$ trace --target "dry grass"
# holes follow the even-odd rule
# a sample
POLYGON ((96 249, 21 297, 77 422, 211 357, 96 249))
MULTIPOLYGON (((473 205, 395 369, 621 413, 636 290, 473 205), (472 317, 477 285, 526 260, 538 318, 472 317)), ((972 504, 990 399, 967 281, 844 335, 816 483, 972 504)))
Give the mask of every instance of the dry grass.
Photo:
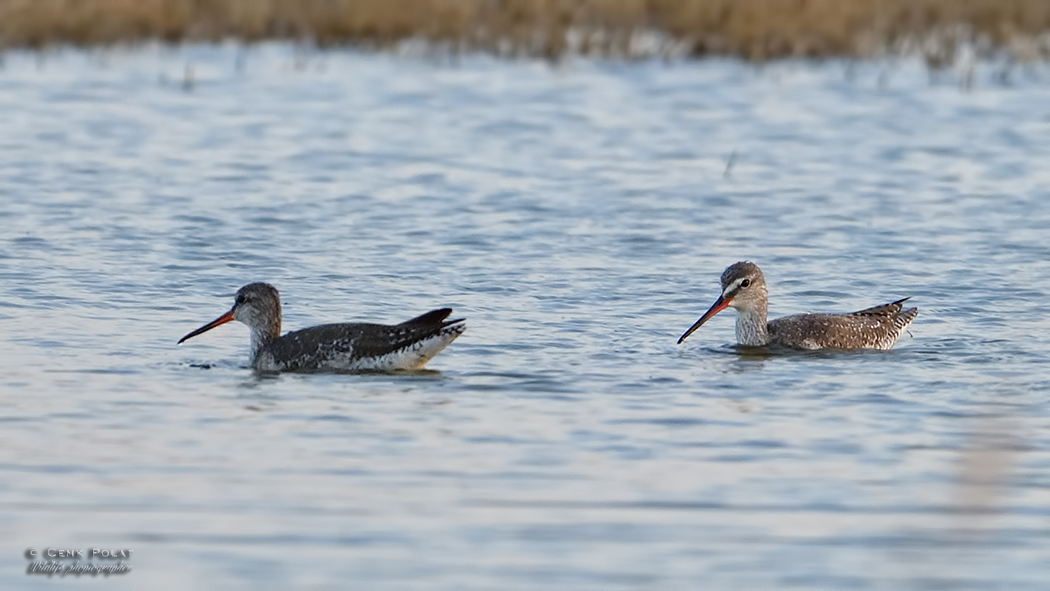
POLYGON ((409 40, 423 40, 457 50, 476 50, 555 57, 568 52, 629 55, 675 52, 689 55, 728 54, 758 61, 787 56, 863 56, 908 45, 926 54, 932 65, 952 60, 955 48, 962 43, 1007 51, 1022 60, 1046 57, 1045 33, 1050 29, 1050 1, 1046 0, 0 0, 0 46, 38 48, 52 44, 99 45, 157 40, 172 42, 236 39, 248 42, 270 39, 306 40, 322 45, 349 43, 381 47, 409 40), (656 48, 638 49, 639 37, 659 38, 656 48))

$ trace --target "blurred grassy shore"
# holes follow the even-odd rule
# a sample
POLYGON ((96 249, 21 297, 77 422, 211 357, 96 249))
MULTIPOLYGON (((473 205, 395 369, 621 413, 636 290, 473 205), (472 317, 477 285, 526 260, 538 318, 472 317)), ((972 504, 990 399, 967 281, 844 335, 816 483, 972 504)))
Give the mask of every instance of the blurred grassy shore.
POLYGON ((1043 60, 1050 56, 1050 0, 0 0, 0 47, 41 48, 53 45, 101 46, 152 41, 168 42, 297 40, 324 46, 351 44, 382 49, 417 40, 453 51, 484 51, 502 55, 528 55, 555 58, 568 54, 593 54, 624 57, 732 55, 755 61, 787 57, 865 57, 888 53, 917 53, 934 67, 951 65, 960 46, 1021 61, 1043 60))

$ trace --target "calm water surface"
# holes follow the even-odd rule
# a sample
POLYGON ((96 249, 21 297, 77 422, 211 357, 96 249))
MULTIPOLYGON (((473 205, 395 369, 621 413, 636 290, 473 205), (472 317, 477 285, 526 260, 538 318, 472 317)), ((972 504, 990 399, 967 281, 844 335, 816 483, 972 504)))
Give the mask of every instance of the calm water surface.
POLYGON ((0 82, 0 588, 66 588, 86 583, 26 575, 25 548, 131 548, 131 574, 86 582, 105 589, 772 589, 1044 589, 1050 579, 1050 108, 1047 70, 981 73, 969 92, 953 76, 931 79, 918 64, 783 63, 759 69, 733 62, 645 63, 442 60, 268 46, 247 51, 229 47, 6 55, 0 82), (283 291, 287 328, 354 320, 396 322, 443 305, 468 318, 469 330, 421 374, 257 376, 246 367, 248 330, 234 323, 176 347, 177 338, 227 310, 238 286, 268 280, 283 291), (911 295, 921 314, 893 352, 744 355, 733 349, 733 311, 712 320, 680 347, 674 341, 714 301, 722 268, 744 258, 761 264, 771 287, 771 314, 854 310, 911 295))

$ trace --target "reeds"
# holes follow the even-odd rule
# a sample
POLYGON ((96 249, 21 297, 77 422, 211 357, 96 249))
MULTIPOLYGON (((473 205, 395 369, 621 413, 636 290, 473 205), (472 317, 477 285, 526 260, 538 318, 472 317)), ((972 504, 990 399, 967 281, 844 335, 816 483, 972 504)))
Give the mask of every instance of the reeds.
POLYGON ((251 42, 274 39, 308 41, 319 45, 352 44, 381 48, 416 39, 455 51, 489 51, 497 54, 559 56, 569 53, 634 56, 672 53, 680 55, 733 55, 756 61, 793 56, 867 56, 908 46, 922 52, 932 63, 952 59, 955 48, 964 43, 1007 52, 1017 59, 1042 59, 1048 54, 1045 34, 1050 28, 1050 1, 1046 0, 0 0, 0 46, 37 48, 55 44, 91 46, 159 40, 166 42, 236 40, 251 42))

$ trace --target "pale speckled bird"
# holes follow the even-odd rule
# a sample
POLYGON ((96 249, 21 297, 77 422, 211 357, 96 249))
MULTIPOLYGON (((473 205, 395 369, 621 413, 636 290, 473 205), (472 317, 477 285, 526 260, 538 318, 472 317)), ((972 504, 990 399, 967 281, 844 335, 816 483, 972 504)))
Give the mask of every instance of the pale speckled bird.
POLYGON ((226 314, 183 337, 179 343, 233 320, 246 324, 251 330, 250 365, 260 371, 349 371, 422 369, 426 363, 466 330, 465 319, 446 320, 453 310, 447 308, 435 310, 397 325, 358 323, 322 325, 291 332, 281 336, 281 305, 278 290, 267 283, 252 283, 237 291, 234 305, 226 314))
POLYGON ((908 298, 856 312, 841 314, 801 314, 788 316, 767 322, 768 291, 765 279, 759 267, 751 262, 743 261, 729 266, 721 276, 722 293, 715 302, 678 340, 679 344, 714 315, 728 307, 737 309, 736 336, 739 345, 750 346, 780 345, 798 349, 890 349, 918 314, 918 308, 903 309, 903 304, 908 298))

